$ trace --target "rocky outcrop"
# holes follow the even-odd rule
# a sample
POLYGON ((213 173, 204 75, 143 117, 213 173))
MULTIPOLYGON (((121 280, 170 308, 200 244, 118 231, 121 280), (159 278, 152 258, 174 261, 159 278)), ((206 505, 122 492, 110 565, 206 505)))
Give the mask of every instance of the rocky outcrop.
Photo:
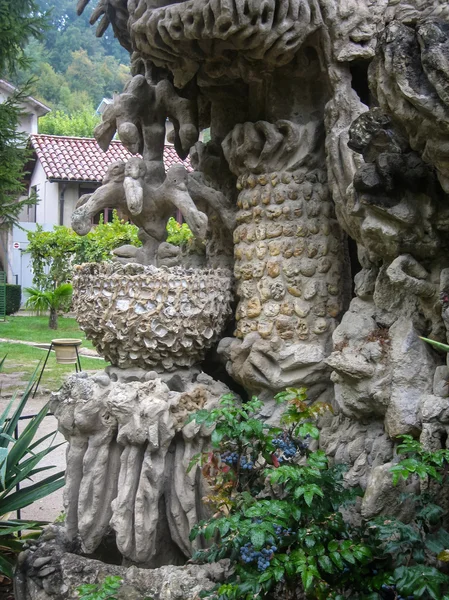
POLYGON ((46 529, 39 542, 31 544, 28 549, 20 554, 14 592, 16 600, 75 600, 80 597, 77 588, 83 584, 101 584, 107 576, 121 577, 121 585, 116 593, 117 600, 145 600, 149 598, 157 598, 161 600, 198 600, 200 592, 210 589, 218 582, 223 581, 229 571, 228 560, 210 565, 167 566, 154 569, 140 569, 134 566, 127 568, 83 557, 74 553, 77 544, 67 541, 62 526, 52 525, 46 529))

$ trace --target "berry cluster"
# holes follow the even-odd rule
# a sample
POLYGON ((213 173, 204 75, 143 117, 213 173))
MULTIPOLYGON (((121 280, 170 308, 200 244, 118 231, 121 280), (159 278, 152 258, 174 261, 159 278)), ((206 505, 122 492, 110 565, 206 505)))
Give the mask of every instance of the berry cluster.
POLYGON ((414 595, 410 595, 405 597, 399 594, 396 589, 396 585, 383 584, 381 587, 381 593, 382 597, 388 599, 407 600, 414 600, 414 595))
POLYGON ((277 547, 273 545, 269 547, 264 548, 260 551, 256 551, 250 541, 240 548, 240 552, 243 562, 248 564, 257 561, 257 567, 259 571, 265 571, 269 567, 271 558, 273 557, 273 553, 277 551, 277 547))
POLYGON ((295 443, 288 436, 284 435, 284 437, 280 437, 274 438, 272 440, 273 445, 281 451, 280 455, 278 459, 280 463, 284 460, 292 458, 296 455, 297 451, 297 447, 295 443))
POLYGON ((226 451, 220 455, 221 461, 231 466, 236 466, 240 463, 240 467, 245 470, 252 470, 254 467, 254 463, 250 456, 249 458, 242 456, 239 458, 239 453, 235 452, 226 451))
POLYGON ((286 529, 281 526, 277 525, 279 526, 275 526, 275 532, 277 537, 279 538, 292 535, 293 533, 291 528, 286 529))
POLYGON ((244 456, 242 456, 240 460, 240 465, 242 469, 248 470, 252 470, 254 467, 254 463, 251 459, 251 456, 248 460, 248 458, 244 456))
POLYGON ((239 457, 239 453, 235 452, 226 451, 220 455, 222 462, 223 462, 231 466, 236 465, 237 465, 239 457))

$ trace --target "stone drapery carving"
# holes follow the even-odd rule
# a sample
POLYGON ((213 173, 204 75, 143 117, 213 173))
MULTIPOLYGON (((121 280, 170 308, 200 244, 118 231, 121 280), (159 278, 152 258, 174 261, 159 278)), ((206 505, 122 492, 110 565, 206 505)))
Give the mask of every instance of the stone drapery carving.
MULTIPOLYGON (((143 249, 118 253, 122 262, 175 267, 179 257, 165 242, 165 221, 176 205, 197 236, 205 241, 204 273, 233 264, 237 296, 235 331, 220 340, 219 351, 231 376, 249 391, 258 393, 267 401, 263 417, 271 417, 270 399, 282 387, 307 385, 311 399, 325 397, 336 409, 322 421, 321 445, 336 462, 348 462, 347 483, 363 487, 362 513, 366 518, 395 508, 388 472, 398 434, 411 433, 432 448, 447 443, 449 396, 445 359, 426 346, 419 336, 449 340, 448 216, 449 198, 449 7, 443 0, 135 0, 99 0, 92 16, 102 34, 109 23, 122 45, 132 52, 132 78, 122 95, 117 96, 95 135, 106 148, 116 130, 134 157, 126 164, 112 165, 102 186, 92 196, 82 198, 73 218, 74 229, 86 234, 92 213, 104 206, 118 206, 139 226, 143 249), (166 118, 174 123, 175 145, 182 158, 191 149, 193 174, 178 166, 164 174, 162 155, 166 118), (210 142, 197 142, 199 131, 210 127, 210 142)), ((185 534, 173 515, 180 515, 189 526, 198 516, 199 504, 172 505, 167 499, 180 481, 164 479, 160 485, 147 478, 143 489, 131 466, 138 462, 142 473, 162 471, 185 446, 185 431, 176 431, 170 405, 198 383, 191 379, 181 391, 169 391, 176 377, 202 358, 204 349, 225 333, 220 306, 228 306, 229 280, 223 286, 215 296, 213 323, 193 320, 204 328, 189 348, 175 335, 173 352, 167 348, 179 315, 162 324, 153 314, 153 297, 139 301, 140 286, 115 301, 113 318, 102 323, 100 313, 84 323, 100 349, 108 351, 115 367, 137 366, 159 371, 157 377, 142 375, 115 399, 110 380, 74 385, 94 387, 105 409, 82 420, 92 403, 67 402, 60 418, 71 440, 72 485, 87 512, 85 519, 72 516, 69 526, 80 532, 86 548, 93 548, 111 525, 126 559, 152 565, 159 523, 170 530, 171 561, 189 554, 185 534), (101 498, 80 477, 80 463, 87 465, 105 464, 121 494, 109 487, 101 498), (139 493, 152 502, 144 541, 126 523, 142 514, 139 493), (132 307, 132 320, 143 305, 146 322, 141 332, 133 332, 118 303, 132 307), (130 477, 135 512, 127 513, 130 501, 118 482, 130 477), (129 424, 141 418, 147 448, 129 424), (139 403, 153 406, 154 422, 146 422, 139 403), (107 509, 103 520, 94 518, 101 499, 107 509), (79 405, 80 419, 74 427, 70 411, 79 405), (149 451, 157 427, 158 452, 149 451)), ((215 294, 224 272, 211 273, 213 285, 193 294, 215 294)), ((164 295, 155 309, 170 319, 170 304, 164 295)), ((86 7, 89 0, 79 0, 79 11, 86 7)))
POLYGON ((114 533, 118 550, 127 562, 148 567, 171 563, 180 564, 191 555, 190 530, 205 514, 201 499, 206 492, 198 466, 187 472, 190 460, 204 449, 211 432, 193 423, 185 425, 186 417, 196 410, 213 407, 221 396, 229 390, 197 370, 187 370, 160 377, 154 372, 137 368, 130 370, 109 367, 106 371, 90 377, 82 375, 71 376, 51 401, 61 431, 69 442, 65 495, 66 519, 66 533, 69 540, 80 539, 83 551, 90 554, 96 550, 111 528, 114 533))

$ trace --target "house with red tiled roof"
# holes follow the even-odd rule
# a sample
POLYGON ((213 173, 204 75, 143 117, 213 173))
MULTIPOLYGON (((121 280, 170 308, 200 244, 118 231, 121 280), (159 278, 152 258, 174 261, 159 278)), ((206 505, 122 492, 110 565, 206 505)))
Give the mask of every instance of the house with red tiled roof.
MULTIPOLYGON (((33 151, 33 159, 28 168, 29 191, 37 193, 38 203, 24 211, 20 217, 20 228, 14 226, 9 239, 8 281, 12 283, 16 282, 25 287, 32 286, 32 274, 29 256, 26 252, 28 243, 27 232, 35 230, 38 223, 46 230, 52 230, 55 225, 63 225, 70 226, 72 213, 80 196, 92 192, 100 185, 109 165, 116 161, 126 161, 132 156, 120 141, 112 141, 107 152, 103 152, 94 139, 39 134, 33 133, 29 139, 30 147, 33 151)), ((188 170, 192 170, 189 160, 181 161, 172 145, 167 144, 164 149, 164 161, 166 170, 173 165, 182 163, 188 170)), ((112 219, 112 208, 101 211, 105 223, 112 219)), ((93 224, 99 223, 100 213, 94 217, 93 224)))
MULTIPOLYGON (((112 141, 106 153, 102 150, 94 138, 83 138, 37 134, 30 136, 30 143, 35 155, 35 162, 30 181, 30 188, 36 192, 39 199, 32 222, 70 226, 71 215, 80 196, 93 191, 99 186, 110 164, 117 161, 125 162, 133 155, 118 141, 112 141)), ((166 170, 177 163, 181 163, 191 171, 190 160, 181 161, 172 145, 166 145, 164 149, 164 161, 166 170)), ((104 222, 110 220, 112 210, 104 209, 104 222)))

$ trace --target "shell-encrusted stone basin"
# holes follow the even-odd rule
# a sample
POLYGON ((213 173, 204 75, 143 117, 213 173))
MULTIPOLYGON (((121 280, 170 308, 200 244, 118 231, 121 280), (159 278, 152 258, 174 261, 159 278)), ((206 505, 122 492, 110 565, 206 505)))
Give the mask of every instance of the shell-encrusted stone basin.
POLYGON ((176 367, 189 367, 201 360, 207 350, 216 340, 223 329, 230 314, 231 288, 231 273, 226 270, 184 269, 179 267, 169 268, 159 268, 135 264, 103 263, 89 263, 76 268, 73 281, 74 291, 74 307, 79 325, 100 353, 114 365, 123 368, 135 366, 160 370, 170 370, 176 367))

